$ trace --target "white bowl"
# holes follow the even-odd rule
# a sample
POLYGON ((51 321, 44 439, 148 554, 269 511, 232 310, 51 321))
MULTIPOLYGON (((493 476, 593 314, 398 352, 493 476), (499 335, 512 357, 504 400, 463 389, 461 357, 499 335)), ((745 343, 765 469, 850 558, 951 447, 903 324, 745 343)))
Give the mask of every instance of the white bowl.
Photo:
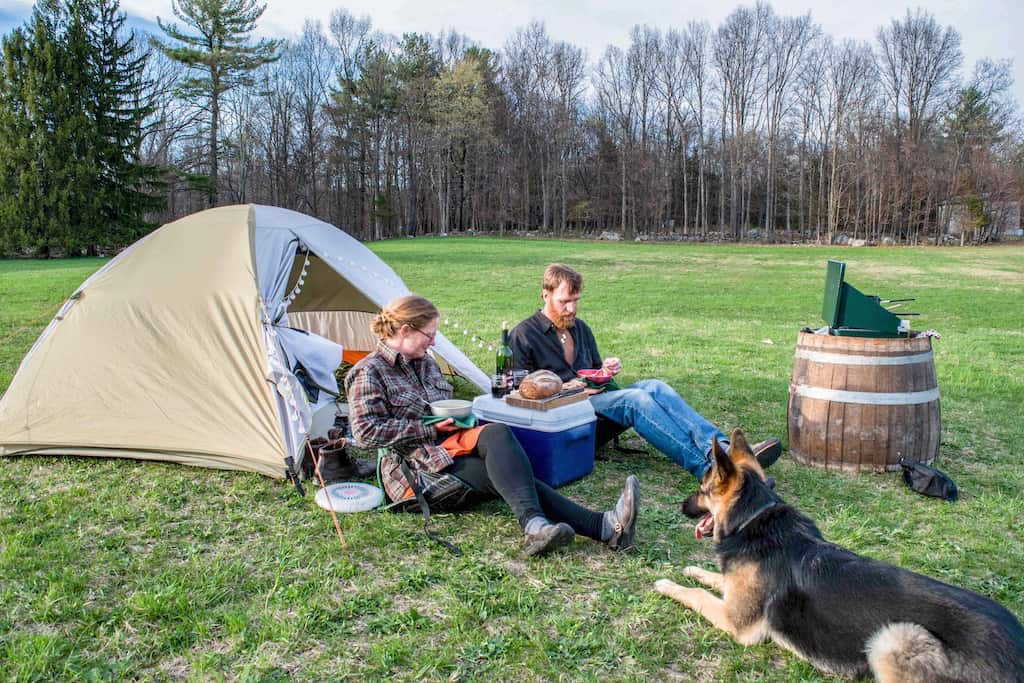
POLYGON ((456 418, 463 418, 470 415, 472 408, 472 401, 457 399, 448 399, 444 400, 435 401, 430 404, 432 414, 436 416, 456 418))

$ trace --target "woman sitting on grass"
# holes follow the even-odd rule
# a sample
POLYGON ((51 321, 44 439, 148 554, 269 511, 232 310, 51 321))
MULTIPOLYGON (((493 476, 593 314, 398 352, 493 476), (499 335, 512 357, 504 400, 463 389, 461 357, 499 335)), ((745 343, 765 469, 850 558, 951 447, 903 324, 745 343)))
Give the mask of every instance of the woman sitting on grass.
POLYGON ((636 476, 628 476, 625 488, 614 509, 601 513, 580 506, 534 478, 532 467, 518 440, 506 425, 493 423, 480 428, 462 429, 450 418, 435 424, 425 424, 421 418, 430 414, 430 402, 451 398, 452 389, 428 351, 433 344, 439 321, 439 310, 425 297, 407 295, 390 302, 373 320, 372 331, 380 338, 376 350, 356 364, 348 374, 345 382, 350 408, 349 420, 355 440, 364 447, 385 447, 392 452, 381 463, 381 477, 387 498, 395 503, 415 496, 401 464, 403 458, 421 490, 429 491, 428 500, 434 509, 457 510, 480 500, 499 496, 511 507, 525 533, 526 555, 540 555, 571 543, 577 533, 607 544, 613 550, 625 549, 633 545, 639 502, 639 484, 636 476))

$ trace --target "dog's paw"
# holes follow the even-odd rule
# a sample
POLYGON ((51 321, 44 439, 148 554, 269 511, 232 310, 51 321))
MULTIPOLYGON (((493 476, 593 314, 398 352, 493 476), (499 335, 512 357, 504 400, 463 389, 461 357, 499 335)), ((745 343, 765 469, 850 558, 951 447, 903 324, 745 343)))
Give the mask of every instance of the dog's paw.
POLYGON ((698 579, 703 577, 706 573, 706 571, 698 567, 694 566, 686 566, 683 571, 684 576, 691 578, 698 579))
POLYGON ((664 595, 671 595, 674 589, 679 588, 678 584, 668 579, 664 579, 655 580, 654 587, 656 591, 664 595))

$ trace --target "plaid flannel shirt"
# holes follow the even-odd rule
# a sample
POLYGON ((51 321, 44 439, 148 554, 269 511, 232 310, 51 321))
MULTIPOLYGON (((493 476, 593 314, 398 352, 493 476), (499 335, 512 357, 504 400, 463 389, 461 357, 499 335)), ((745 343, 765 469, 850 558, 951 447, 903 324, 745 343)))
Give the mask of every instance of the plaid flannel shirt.
POLYGON ((387 448, 390 452, 381 462, 381 476, 384 489, 390 500, 400 500, 405 494, 408 483, 399 465, 404 457, 413 471, 438 472, 453 464, 453 459, 445 449, 437 445, 438 433, 434 426, 422 424, 421 416, 430 414, 429 402, 451 398, 453 388, 444 378, 437 363, 430 357, 410 361, 380 341, 376 350, 357 363, 348 373, 345 384, 350 409, 349 420, 354 439, 362 447, 387 448))

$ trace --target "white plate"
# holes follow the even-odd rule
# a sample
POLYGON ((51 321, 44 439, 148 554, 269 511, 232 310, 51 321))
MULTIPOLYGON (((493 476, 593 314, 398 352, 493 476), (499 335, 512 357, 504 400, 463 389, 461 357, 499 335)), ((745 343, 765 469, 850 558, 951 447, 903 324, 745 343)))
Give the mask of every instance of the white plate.
POLYGON ((328 485, 316 493, 315 500, 320 507, 327 510, 332 509, 337 512, 359 512, 371 510, 379 506, 383 499, 383 492, 379 487, 361 482, 342 482, 328 485))

